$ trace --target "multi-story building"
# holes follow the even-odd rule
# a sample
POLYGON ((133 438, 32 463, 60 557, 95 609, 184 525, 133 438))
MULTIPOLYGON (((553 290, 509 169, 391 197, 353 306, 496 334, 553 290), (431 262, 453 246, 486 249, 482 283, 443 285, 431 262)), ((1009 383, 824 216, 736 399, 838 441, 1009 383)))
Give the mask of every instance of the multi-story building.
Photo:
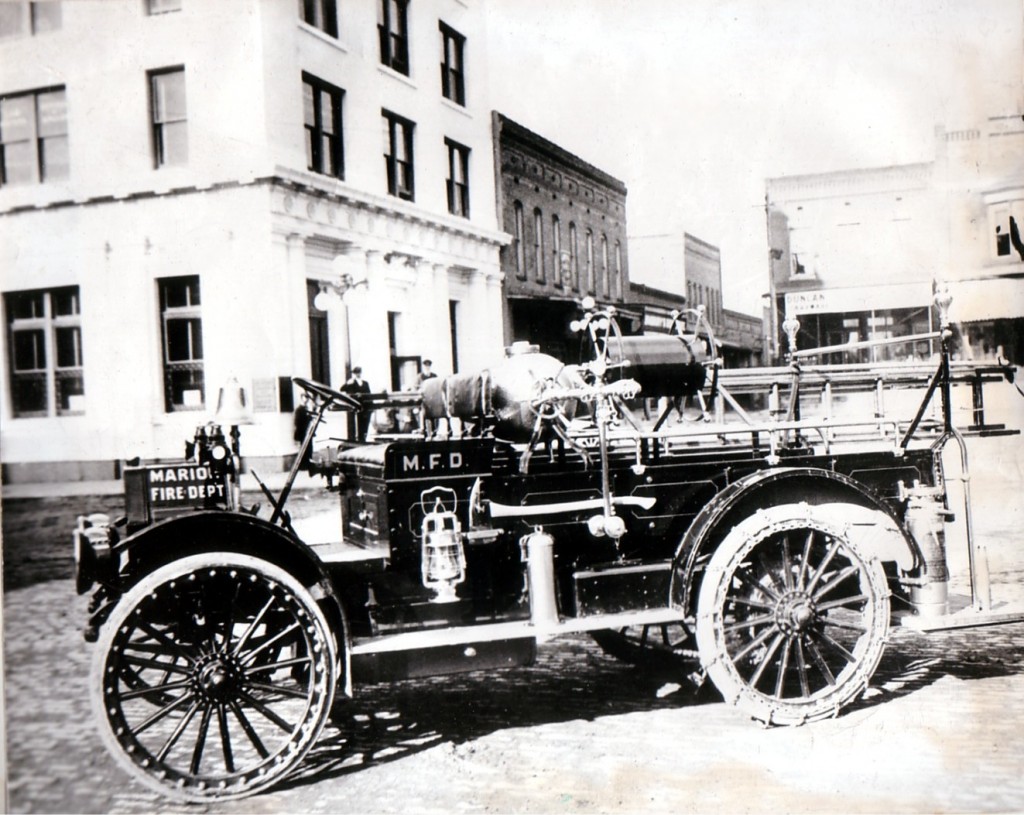
MULTIPOLYGON (((1024 361, 1024 195, 1024 127, 1020 115, 990 118, 982 128, 951 132, 936 130, 936 158, 932 162, 768 179, 767 198, 774 354, 787 351, 781 325, 788 315, 800 321, 799 346, 804 348, 921 334, 937 327, 933 296, 935 288, 948 288, 953 297, 951 316, 960 327, 957 353, 971 359, 1005 357, 1018 364, 1024 361)), ((932 350, 927 342, 851 350, 840 355, 850 362, 928 356, 932 350)))
MULTIPOLYGON (((747 366, 761 362, 762 331, 760 319, 723 308, 721 252, 719 248, 686 232, 636 235, 630 237, 633 268, 647 280, 657 280, 663 292, 678 292, 685 300, 685 309, 692 310, 702 307, 719 346, 719 352, 728 367, 747 366)), ((694 319, 691 313, 687 319, 689 331, 695 328, 694 319)))
POLYGON ((645 284, 630 281, 630 303, 642 311, 641 333, 651 334, 672 332, 674 326, 679 326, 680 315, 684 314, 686 307, 685 295, 667 291, 645 284))
POLYGON ((255 423, 242 432, 248 460, 281 466, 293 451, 290 376, 307 376, 339 387, 357 363, 375 390, 409 387, 424 356, 440 371, 484 364, 502 348, 500 246, 508 239, 497 227, 482 10, 462 0, 216 0, 78 0, 71 2, 5 2, 0 5, 0 239, 3 317, 1 414, 4 479, 113 478, 124 458, 179 456, 183 439, 213 414, 220 385, 234 378, 246 390, 255 423))
POLYGON ((526 340, 538 344, 542 350, 562 359, 570 359, 580 343, 569 332, 569 322, 578 312, 577 301, 591 295, 599 304, 615 306, 628 330, 639 330, 639 312, 626 306, 629 290, 629 278, 626 236, 626 187, 622 182, 500 113, 493 113, 493 124, 498 213, 505 231, 513 236, 512 243, 502 250, 501 261, 505 279, 504 333, 508 341, 526 340))

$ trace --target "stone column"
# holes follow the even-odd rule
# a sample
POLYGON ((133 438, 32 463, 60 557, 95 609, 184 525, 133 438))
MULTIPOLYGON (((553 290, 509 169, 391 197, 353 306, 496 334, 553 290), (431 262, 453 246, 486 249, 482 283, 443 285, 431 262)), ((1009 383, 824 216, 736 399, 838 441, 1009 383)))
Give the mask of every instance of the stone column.
MULTIPOLYGON (((441 263, 431 263, 433 296, 431 302, 428 325, 434 327, 431 332, 424 331, 424 340, 429 343, 429 349, 425 348, 421 353, 427 358, 431 358, 435 364, 435 370, 442 375, 452 372, 451 327, 449 313, 450 290, 448 265, 441 263)), ((465 346, 465 337, 460 337, 460 345, 465 346)))
POLYGON ((489 335, 491 328, 488 323, 494 318, 487 311, 485 282, 481 270, 475 269, 468 273, 465 289, 467 295, 459 304, 459 321, 458 330, 460 342, 460 365, 463 370, 479 370, 490 366, 499 358, 491 353, 489 335))
POLYGON ((483 301, 483 312, 486 316, 486 352, 496 358, 503 357, 505 343, 504 339, 503 312, 502 273, 498 267, 493 267, 482 271, 484 294, 483 301))
POLYGON ((284 236, 285 255, 284 272, 282 284, 285 289, 285 303, 291 329, 288 333, 290 338, 291 346, 288 350, 289 367, 297 375, 307 376, 310 371, 308 324, 308 307, 306 293, 305 238, 295 232, 284 236))
MULTIPOLYGON (((386 263, 382 252, 373 249, 366 250, 363 260, 367 285, 355 288, 347 294, 346 301, 348 310, 350 345, 352 354, 351 365, 360 365, 363 369, 364 376, 375 392, 389 389, 391 376, 387 314, 388 310, 388 296, 386 278, 386 263)), ((355 281, 360 279, 358 273, 359 262, 357 253, 353 265, 355 281)))

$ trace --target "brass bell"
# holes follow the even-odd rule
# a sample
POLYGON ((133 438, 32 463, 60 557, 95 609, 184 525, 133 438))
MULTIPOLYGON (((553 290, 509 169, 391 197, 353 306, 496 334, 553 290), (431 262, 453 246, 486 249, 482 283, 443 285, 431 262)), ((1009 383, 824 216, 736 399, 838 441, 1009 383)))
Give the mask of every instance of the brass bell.
POLYGON ((214 419, 220 426, 233 426, 254 424, 250 407, 247 400, 245 390, 235 378, 232 377, 219 389, 214 419))

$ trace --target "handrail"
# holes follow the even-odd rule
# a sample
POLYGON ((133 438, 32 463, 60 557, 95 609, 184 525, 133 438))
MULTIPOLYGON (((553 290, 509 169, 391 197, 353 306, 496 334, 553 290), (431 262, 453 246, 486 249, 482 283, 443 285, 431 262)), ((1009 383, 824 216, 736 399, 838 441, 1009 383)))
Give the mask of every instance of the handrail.
MULTIPOLYGON (((869 386, 880 379, 886 381, 903 381, 925 385, 934 374, 937 365, 936 361, 914 362, 862 363, 806 365, 797 366, 802 381, 806 384, 813 384, 817 381, 844 382, 869 386)), ((731 388, 746 386, 765 386, 790 378, 794 371, 794 366, 777 366, 769 368, 752 368, 722 369, 721 380, 731 388)), ((961 361, 950 361, 950 375, 953 382, 970 382, 980 376, 994 381, 1005 377, 1006 366, 991 362, 961 361)))
POLYGON ((942 339, 942 332, 928 332, 921 334, 859 341, 794 351, 788 355, 792 358, 802 358, 845 351, 856 350, 927 340, 942 339))

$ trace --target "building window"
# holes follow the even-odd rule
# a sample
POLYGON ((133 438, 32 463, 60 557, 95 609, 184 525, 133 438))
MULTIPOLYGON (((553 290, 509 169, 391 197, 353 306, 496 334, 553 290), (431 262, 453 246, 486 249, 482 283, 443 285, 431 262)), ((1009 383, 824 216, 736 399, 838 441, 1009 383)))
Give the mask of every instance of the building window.
POLYGON ((58 30, 62 27, 62 15, 61 2, 55 0, 50 2, 0 2, 0 39, 41 34, 51 31, 58 30))
POLYGON ((151 15, 180 11, 182 8, 182 0, 147 0, 147 12, 151 15))
POLYGON ((304 125, 306 133, 306 147, 307 169, 314 172, 344 179, 344 167, 341 106, 344 91, 303 72, 304 125))
POLYGON ((552 225, 551 232, 552 236, 553 278, 553 282, 556 287, 561 288, 567 283, 563 278, 567 275, 568 269, 563 267, 561 252, 561 228, 559 216, 557 214, 552 216, 552 225))
POLYGON ((535 208, 533 212, 534 254, 533 262, 536 282, 545 282, 544 250, 543 241, 543 218, 540 208, 535 208))
POLYGON ((569 229, 569 251, 570 255, 569 264, 569 273, 573 290, 579 291, 579 274, 578 251, 578 237, 576 223, 570 222, 569 229))
POLYGON ((791 252, 791 262, 790 277, 801 277, 806 276, 806 266, 799 261, 798 254, 795 252, 791 252))
POLYGON ((451 214, 467 218, 470 216, 469 201, 468 166, 470 149, 451 140, 446 138, 445 143, 447 147, 449 172, 447 182, 447 190, 448 210, 451 214))
POLYGON ((606 235, 602 234, 600 243, 602 267, 601 272, 601 294, 606 298, 610 296, 611 287, 610 282, 610 266, 609 259, 608 244, 606 235))
POLYGON ((8 96, 0 96, 0 185, 37 183, 67 179, 69 174, 69 162, 65 90, 61 87, 8 96))
POLYGON ((459 372, 459 356, 458 352, 459 348, 459 302, 454 300, 449 300, 450 348, 451 346, 452 368, 452 374, 459 372))
POLYGON ((994 247, 996 259, 1011 259, 1018 262, 1024 262, 1024 202, 1012 202, 992 208, 992 216, 995 223, 994 229, 995 239, 994 247))
POLYGON ((444 97, 457 104, 465 106, 464 52, 465 38, 441 21, 439 25, 442 38, 442 45, 443 59, 441 65, 441 76, 442 92, 444 97))
POLYGON ((514 252, 517 278, 525 279, 526 275, 525 250, 524 240, 525 238, 524 213, 522 204, 517 201, 514 204, 514 224, 513 247, 514 252))
POLYGON ((314 301, 321 289, 321 284, 314 280, 306 280, 307 296, 307 307, 310 347, 310 375, 314 381, 331 385, 328 321, 328 314, 315 307, 314 301))
POLYGON ((338 28, 336 4, 336 0, 299 0, 299 11, 301 19, 306 23, 315 28, 334 38, 338 38, 338 28))
POLYGON ((380 0, 380 20, 378 25, 380 44, 381 63, 402 74, 409 75, 407 15, 408 0, 380 0))
POLYGON ((586 290, 591 294, 596 294, 596 283, 594 271, 594 247, 592 230, 588 228, 586 232, 586 290))
POLYGON ((156 167, 186 164, 188 157, 188 142, 184 67, 149 72, 154 151, 156 167))
POLYGON ((623 295, 622 262, 621 242, 616 241, 615 246, 615 265, 613 283, 613 296, 617 299, 622 299, 623 295))
POLYGON ((382 110, 384 126, 385 156, 388 188, 388 194, 406 200, 414 201, 413 129, 414 123, 386 110, 382 110))
POLYGON ((6 294, 5 298, 10 356, 11 391, 13 414, 18 417, 77 414, 84 412, 84 386, 79 291, 77 286, 6 294))
POLYGON ((204 372, 200 288, 198 275, 159 279, 160 310, 161 314, 165 395, 165 407, 168 412, 203 409, 205 402, 204 372))

